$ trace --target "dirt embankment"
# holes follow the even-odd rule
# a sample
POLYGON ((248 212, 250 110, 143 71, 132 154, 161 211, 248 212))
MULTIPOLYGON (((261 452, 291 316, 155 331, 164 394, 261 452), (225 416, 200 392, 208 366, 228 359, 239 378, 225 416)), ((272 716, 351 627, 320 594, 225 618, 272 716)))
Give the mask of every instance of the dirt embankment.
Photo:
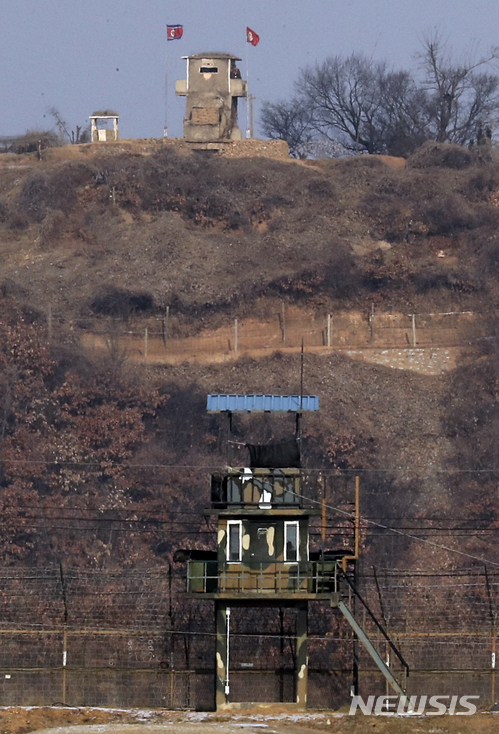
POLYGON ((398 717, 380 717, 352 716, 330 712, 294 714, 270 711, 266 713, 248 712, 244 714, 211 714, 207 713, 86 708, 42 707, 5 707, 0 710, 0 728, 3 734, 25 734, 36 731, 50 730, 55 734, 139 734, 173 734, 179 732, 186 734, 227 734, 237 732, 252 734, 265 731, 269 734, 305 734, 309 732, 329 732, 333 734, 362 734, 372 731, 378 734, 407 734, 415 732, 419 734, 495 734, 499 725, 498 716, 486 713, 465 717, 452 716, 398 717))

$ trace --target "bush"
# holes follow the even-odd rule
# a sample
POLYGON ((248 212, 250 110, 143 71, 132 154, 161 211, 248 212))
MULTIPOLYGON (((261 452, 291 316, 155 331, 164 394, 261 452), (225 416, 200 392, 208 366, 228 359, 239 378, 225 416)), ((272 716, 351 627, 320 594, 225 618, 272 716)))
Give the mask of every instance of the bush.
POLYGON ((314 198, 323 200, 328 199, 336 199, 336 193, 333 188, 330 182, 326 179, 318 179, 311 181, 308 185, 308 192, 311 197, 314 198))
POLYGON ((34 130, 32 131, 27 131, 24 135, 17 138, 11 143, 9 151, 18 154, 24 154, 38 151, 40 145, 41 150, 48 148, 59 146, 59 140, 56 134, 52 131, 40 131, 34 130))
POLYGON ((66 226, 67 219, 63 212, 59 210, 50 210, 40 226, 40 246, 43 248, 49 247, 56 243, 61 238, 66 226))
POLYGON ((449 278, 447 273, 443 269, 434 267, 432 268, 428 267, 421 270, 413 275, 412 279, 415 285, 417 293, 422 294, 426 294, 433 290, 443 288, 449 288, 449 278))
POLYGON ((14 300, 28 297, 28 293, 25 289, 10 278, 6 278, 0 282, 0 295, 4 298, 10 298, 14 300))
POLYGON ((478 223, 476 215, 463 198, 456 194, 452 194, 432 202, 427 202, 426 207, 423 206, 419 213, 417 218, 422 220, 427 227, 430 235, 448 235, 462 230, 474 228, 478 223))
POLYGON ((465 293, 472 293, 483 289, 483 285, 469 277, 469 273, 464 270, 460 271, 459 270, 447 271, 442 267, 428 267, 412 275, 412 279, 419 294, 426 294, 435 289, 446 289, 454 292, 465 293))
POLYGON ((428 142, 418 149, 414 154, 409 157, 407 164, 409 167, 422 169, 435 167, 461 170, 471 166, 479 162, 490 158, 490 153, 487 153, 483 147, 471 149, 466 148, 462 146, 448 143, 442 143, 428 142))
POLYGON ((14 211, 7 214, 6 222, 9 229, 16 231, 20 231, 24 230, 28 228, 30 223, 26 215, 18 211, 14 211))
POLYGON ((499 185, 499 172, 496 166, 492 166, 479 171, 476 175, 472 176, 467 182, 463 190, 463 193, 473 200, 486 200, 489 194, 496 191, 499 185))
POLYGON ((151 294, 143 292, 134 292, 112 286, 109 286, 102 289, 100 293, 93 298, 90 304, 90 308, 94 313, 127 320, 132 314, 152 312, 154 308, 154 300, 151 294))
POLYGON ((60 210, 67 216, 78 200, 78 187, 91 182, 95 171, 85 163, 69 163, 58 167, 48 173, 36 173, 25 182, 19 198, 19 209, 33 221, 42 222, 50 209, 60 210))
POLYGON ((488 273, 494 276, 499 275, 499 236, 495 235, 482 246, 480 254, 480 258, 483 270, 488 273))
POLYGON ((361 282, 361 275, 349 247, 345 244, 341 242, 331 244, 331 255, 325 267, 323 284, 324 290, 332 296, 341 297, 348 297, 354 295, 357 291, 361 282))

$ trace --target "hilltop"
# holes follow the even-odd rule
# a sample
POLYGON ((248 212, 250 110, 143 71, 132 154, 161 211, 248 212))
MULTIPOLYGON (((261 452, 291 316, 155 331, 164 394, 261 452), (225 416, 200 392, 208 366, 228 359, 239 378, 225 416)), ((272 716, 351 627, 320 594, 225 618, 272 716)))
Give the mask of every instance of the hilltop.
POLYGON ((468 309, 497 298, 495 282, 496 231, 499 215, 494 194, 499 186, 499 165, 492 156, 452 146, 429 144, 406 162, 377 156, 299 162, 284 157, 230 158, 190 154, 183 144, 172 146, 156 141, 125 144, 74 146, 47 152, 47 160, 24 157, 13 163, 10 155, 0 169, 2 287, 46 313, 47 303, 70 319, 90 315, 95 298, 113 287, 151 295, 142 311, 168 305, 179 311, 209 317, 238 309, 252 313, 256 299, 283 298, 312 305, 328 304, 331 309, 364 308, 430 310, 468 309))

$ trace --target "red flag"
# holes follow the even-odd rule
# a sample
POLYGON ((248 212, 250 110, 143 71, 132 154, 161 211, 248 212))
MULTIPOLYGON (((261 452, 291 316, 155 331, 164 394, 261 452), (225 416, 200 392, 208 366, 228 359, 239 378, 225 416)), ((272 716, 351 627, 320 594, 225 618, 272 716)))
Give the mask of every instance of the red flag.
POLYGON ((260 39, 259 35, 252 30, 248 27, 246 28, 247 42, 252 44, 253 46, 257 46, 258 42, 259 44, 260 39))
POLYGON ((174 24, 176 25, 167 25, 167 40, 169 41, 178 39, 182 38, 183 34, 183 25, 174 24))

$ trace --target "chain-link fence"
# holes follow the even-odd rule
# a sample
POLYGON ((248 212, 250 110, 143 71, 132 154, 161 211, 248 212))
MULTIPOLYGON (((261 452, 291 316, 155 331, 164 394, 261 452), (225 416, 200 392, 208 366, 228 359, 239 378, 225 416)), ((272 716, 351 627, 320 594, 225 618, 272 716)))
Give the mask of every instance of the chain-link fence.
MULTIPOLYGON (((49 705, 56 702, 72 705, 213 709, 214 703, 215 671, 215 635, 213 602, 186 599, 184 573, 158 572, 116 574, 108 573, 54 569, 4 569, 0 574, 0 705, 49 705)), ((496 697, 495 666, 499 576, 478 570, 443 573, 411 573, 380 571, 361 577, 359 587, 367 606, 357 603, 356 616, 383 658, 389 659, 396 672, 401 668, 390 647, 370 616, 369 607, 412 669, 406 683, 409 694, 480 695, 484 704, 496 697)), ((296 621, 294 608, 261 608, 248 606, 234 608, 231 621, 230 700, 284 702, 295 699, 296 621)), ((357 660, 361 695, 384 693, 387 684, 340 614, 323 601, 309 603, 309 707, 328 708, 347 703, 357 660)))

